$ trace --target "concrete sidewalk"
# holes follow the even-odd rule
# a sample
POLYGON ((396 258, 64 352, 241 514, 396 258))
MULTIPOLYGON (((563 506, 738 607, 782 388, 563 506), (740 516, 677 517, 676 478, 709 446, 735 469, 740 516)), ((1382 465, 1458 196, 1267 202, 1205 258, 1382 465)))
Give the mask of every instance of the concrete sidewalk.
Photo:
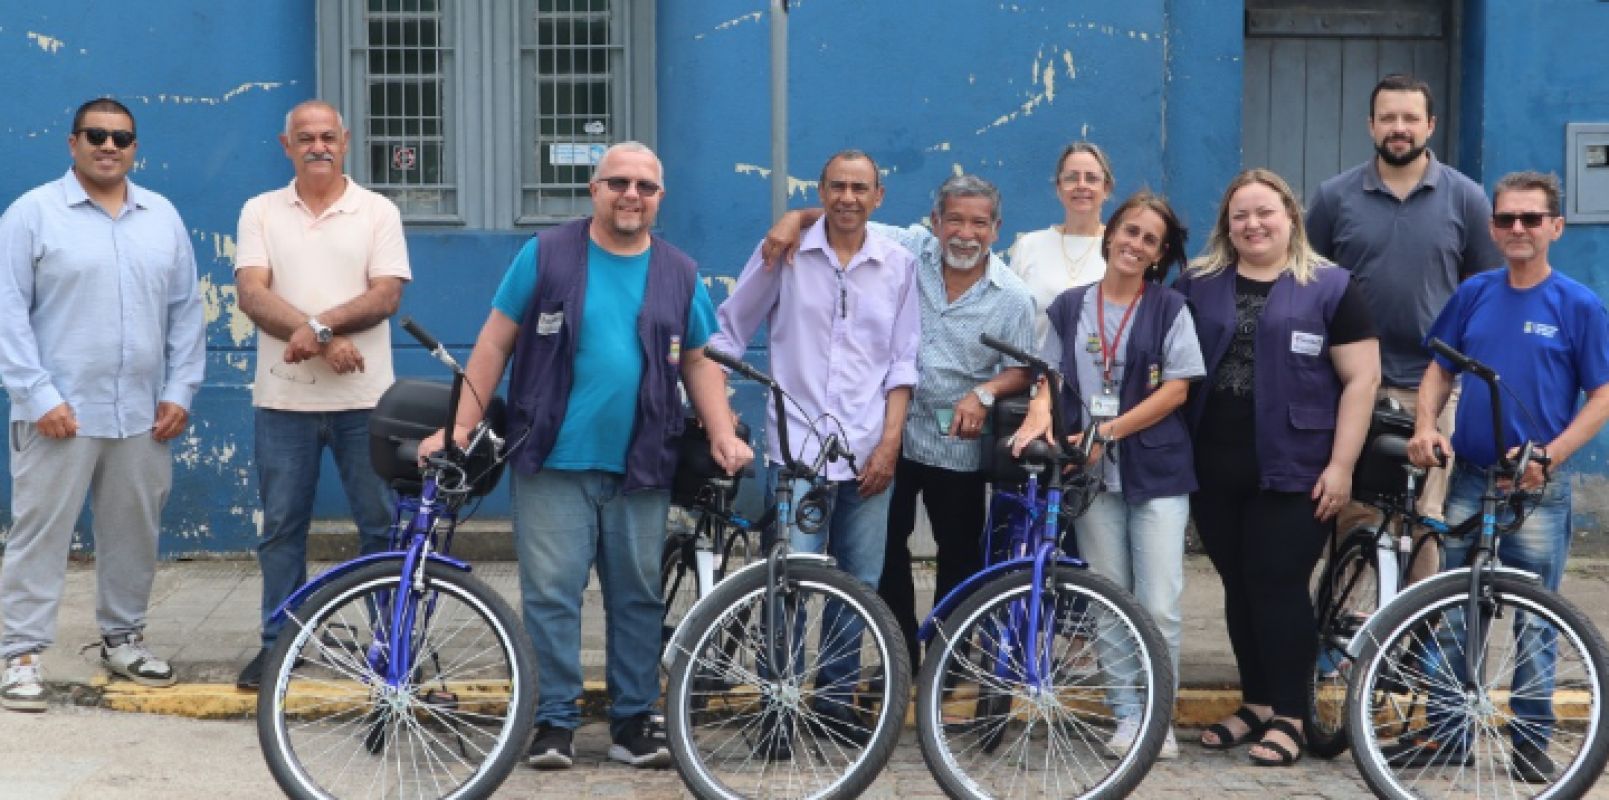
MULTIPOLYGON (((75 703, 127 710, 210 718, 241 716, 252 713, 256 694, 234 690, 234 678, 258 647, 259 574, 254 560, 171 562, 158 567, 146 638, 152 650, 171 659, 179 673, 180 685, 165 689, 150 689, 108 677, 99 665, 94 610, 94 565, 75 561, 69 570, 67 589, 60 611, 57 644, 42 658, 46 680, 75 703)), ((1181 661, 1182 689, 1176 719, 1183 726, 1205 725, 1231 712, 1238 703, 1236 671, 1221 619, 1222 598, 1218 579, 1204 555, 1187 557, 1181 661)), ((1564 586, 1566 596, 1585 611, 1600 630, 1609 631, 1609 559, 1581 558, 1572 560, 1564 586)), ((589 697, 601 700, 604 653, 602 601, 594 577, 584 604, 582 662, 587 676, 589 697)), ((473 571, 518 608, 517 572, 512 562, 478 562, 473 571)), ((930 601, 934 573, 925 564, 916 575, 919 598, 930 601)), ((320 563, 311 567, 314 574, 330 565, 320 563)))

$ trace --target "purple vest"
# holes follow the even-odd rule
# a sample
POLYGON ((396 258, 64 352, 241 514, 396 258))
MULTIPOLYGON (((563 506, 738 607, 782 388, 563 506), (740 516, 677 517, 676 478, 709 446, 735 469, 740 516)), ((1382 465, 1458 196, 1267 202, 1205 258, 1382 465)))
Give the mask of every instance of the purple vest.
MULTIPOLYGON (((1330 459, 1342 386, 1330 358, 1328 328, 1350 279, 1347 270, 1320 266, 1311 282, 1301 286, 1287 271, 1274 282, 1259 320, 1255 340, 1253 385, 1256 443, 1262 489, 1275 491, 1309 492, 1330 459)), ((1207 372, 1206 379, 1193 388, 1186 416, 1193 432, 1199 427, 1216 371, 1231 343, 1235 325, 1235 269, 1231 267, 1209 277, 1181 277, 1174 286, 1190 300, 1207 372)))
MULTIPOLYGON (((1157 498, 1186 495, 1198 489, 1194 471, 1192 443, 1181 407, 1146 429, 1118 440, 1118 463, 1124 500, 1131 505, 1157 498)), ((1159 377, 1166 359, 1166 335, 1185 302, 1184 295, 1157 284, 1147 284, 1126 338, 1125 372, 1119 391, 1119 413, 1127 413, 1158 387, 1150 382, 1153 369, 1159 377)), ((1060 399, 1063 418, 1072 422, 1082 418, 1082 406, 1075 359, 1085 351, 1081 343, 1073 341, 1089 286, 1068 289, 1055 299, 1047 312, 1054 334, 1063 341, 1061 370, 1066 377, 1060 399)))
MULTIPOLYGON (((514 468, 531 475, 539 471, 553 448, 566 413, 573 382, 574 359, 579 340, 586 293, 590 217, 559 226, 540 235, 537 286, 523 316, 515 347, 509 388, 511 441, 527 436, 512 458, 514 468), (562 321, 553 332, 538 333, 538 320, 558 313, 562 321)), ((675 439, 682 431, 683 413, 678 389, 679 363, 672 363, 666 354, 677 352, 686 335, 686 323, 698 276, 694 260, 656 235, 652 238, 646 292, 636 325, 645 358, 635 419, 620 424, 635 424, 626 459, 624 490, 670 489, 677 461, 675 439)))

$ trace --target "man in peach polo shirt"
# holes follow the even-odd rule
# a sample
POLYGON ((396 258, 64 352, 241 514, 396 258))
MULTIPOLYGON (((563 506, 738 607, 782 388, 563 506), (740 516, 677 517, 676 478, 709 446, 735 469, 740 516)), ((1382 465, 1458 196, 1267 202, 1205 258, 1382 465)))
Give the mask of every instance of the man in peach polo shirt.
POLYGON ((342 171, 350 137, 337 110, 324 101, 308 100, 291 109, 279 139, 296 172, 291 185, 256 196, 245 204, 239 221, 235 272, 241 308, 258 327, 256 372, 253 390, 255 413, 255 455, 263 513, 258 558, 262 571, 262 649, 241 672, 236 686, 255 690, 260 682, 264 658, 282 626, 270 622, 275 609, 306 579, 306 546, 322 451, 330 448, 359 532, 362 553, 385 550, 390 515, 383 486, 369 460, 367 427, 370 411, 393 381, 389 317, 397 311, 404 283, 411 278, 400 213, 392 201, 355 183, 342 171))

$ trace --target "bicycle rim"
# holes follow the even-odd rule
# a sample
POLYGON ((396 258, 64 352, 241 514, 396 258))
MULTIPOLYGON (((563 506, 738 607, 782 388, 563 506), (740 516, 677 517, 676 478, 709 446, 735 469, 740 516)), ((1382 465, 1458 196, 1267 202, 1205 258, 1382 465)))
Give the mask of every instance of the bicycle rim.
POLYGON ((318 593, 286 625, 271 657, 259 702, 259 735, 273 775, 287 793, 295 797, 475 798, 488 796, 504 779, 517 758, 531 724, 534 686, 529 643, 511 611, 482 582, 450 568, 429 565, 425 591, 408 593, 412 614, 410 678, 398 687, 387 687, 384 674, 401 638, 394 634, 389 614, 401 580, 395 563, 381 563, 356 571, 318 593))
POLYGON ((1170 722, 1174 695, 1171 662, 1159 631, 1135 602, 1107 579, 1086 572, 1059 569, 1042 592, 1039 632, 1029 629, 1032 573, 1009 574, 986 585, 945 621, 932 642, 918 683, 917 718, 924 757, 936 778, 952 798, 1004 798, 1123 797, 1135 788, 1155 762, 1170 722), (1134 734, 1125 745, 1118 742, 1122 717, 1134 734), (1030 677, 1029 662, 1037 651, 1036 684, 1030 677))
POLYGON ((1348 681, 1353 664, 1346 648, 1367 620, 1378 608, 1379 583, 1372 534, 1350 536, 1333 564, 1325 564, 1314 593, 1316 621, 1316 656, 1307 685, 1307 707, 1303 728, 1309 751, 1323 758, 1334 758, 1346 749, 1345 702, 1348 681))
POLYGON ((685 646, 672 667, 667 695, 667 728, 677 767, 689 789, 701 798, 830 798, 858 796, 871 782, 893 752, 909 700, 909 662, 890 611, 869 589, 849 575, 827 567, 792 562, 777 616, 784 627, 779 654, 792 653, 792 665, 772 670, 767 652, 766 574, 754 570, 725 580, 686 620, 685 646))
POLYGON ((1411 608, 1399 608, 1384 619, 1358 661, 1348 703, 1349 732, 1359 770, 1378 796, 1396 798, 1486 797, 1579 797, 1592 785, 1609 759, 1609 738, 1605 738, 1604 641, 1584 615, 1565 600, 1532 583, 1500 574, 1492 577, 1494 608, 1481 649, 1485 674, 1466 695, 1461 678, 1466 633, 1467 578, 1461 574, 1418 593, 1423 598, 1411 608), (1551 637, 1557 656, 1551 689, 1538 666, 1537 656, 1551 637), (1543 758, 1516 746, 1519 741, 1545 748, 1543 758))

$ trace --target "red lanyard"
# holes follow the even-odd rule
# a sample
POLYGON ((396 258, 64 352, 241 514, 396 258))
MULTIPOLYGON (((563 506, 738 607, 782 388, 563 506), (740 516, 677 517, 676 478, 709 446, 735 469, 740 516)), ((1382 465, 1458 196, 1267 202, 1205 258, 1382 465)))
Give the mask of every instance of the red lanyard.
POLYGON ((1139 291, 1127 307, 1121 320, 1114 340, 1109 344, 1106 337, 1104 321, 1104 298, 1101 285, 1097 284, 1097 325, 1101 348, 1103 375, 1106 390, 1110 391, 1112 384, 1112 372, 1116 353, 1131 315, 1143 296, 1144 284, 1142 283, 1139 291))

